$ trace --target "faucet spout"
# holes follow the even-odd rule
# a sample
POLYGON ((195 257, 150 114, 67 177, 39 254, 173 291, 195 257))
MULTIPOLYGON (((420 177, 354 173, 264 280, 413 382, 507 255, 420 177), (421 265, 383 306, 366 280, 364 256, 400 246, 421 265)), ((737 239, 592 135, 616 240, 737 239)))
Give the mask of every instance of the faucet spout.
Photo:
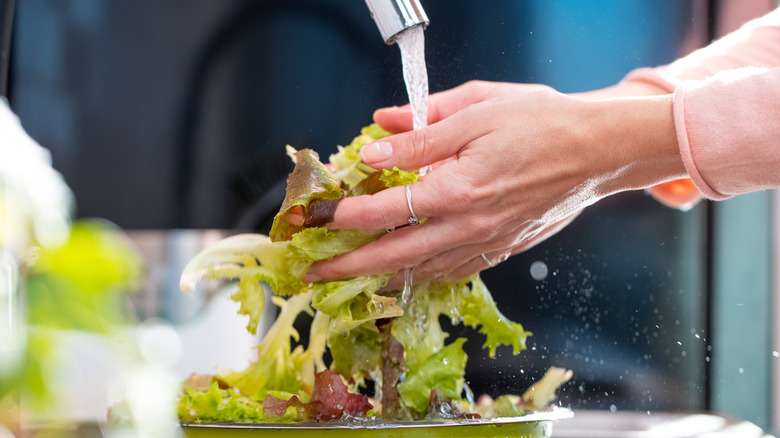
POLYGON ((409 28, 417 26, 427 26, 429 22, 428 18, 419 1, 420 0, 366 0, 367 5, 376 24, 386 44, 392 45, 399 33, 409 28))

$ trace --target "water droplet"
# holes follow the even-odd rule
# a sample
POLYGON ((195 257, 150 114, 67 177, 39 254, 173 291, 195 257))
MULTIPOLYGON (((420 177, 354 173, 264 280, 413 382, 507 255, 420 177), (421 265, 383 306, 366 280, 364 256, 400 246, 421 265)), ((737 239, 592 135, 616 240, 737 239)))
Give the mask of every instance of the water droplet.
POLYGON ((405 278, 404 287, 402 293, 402 299, 403 303, 407 305, 411 304, 414 298, 414 295, 412 287, 412 274, 413 268, 405 268, 405 278))
POLYGON ((536 281, 541 281, 547 278, 549 271, 547 266, 544 262, 540 261, 534 261, 530 267, 530 273, 533 279, 538 280, 536 281))

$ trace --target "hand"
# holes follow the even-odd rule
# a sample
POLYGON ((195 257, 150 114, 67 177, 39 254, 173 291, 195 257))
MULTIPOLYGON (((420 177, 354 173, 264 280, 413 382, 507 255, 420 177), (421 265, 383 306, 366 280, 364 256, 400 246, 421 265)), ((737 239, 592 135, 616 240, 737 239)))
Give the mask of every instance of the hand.
MULTIPOLYGON (((671 97, 589 101, 567 96, 544 86, 478 82, 471 82, 457 88, 431 96, 428 128, 402 133, 362 148, 363 161, 376 168, 414 169, 433 164, 435 168, 411 187, 414 213, 425 220, 424 224, 401 228, 356 251, 314 265, 307 275, 307 280, 345 278, 372 273, 393 273, 415 265, 415 282, 446 275, 459 278, 488 267, 481 254, 493 264, 536 243, 566 225, 582 208, 618 191, 641 188, 686 175, 677 147, 671 110, 671 97)), ((371 196, 342 199, 329 228, 379 230, 404 225, 410 215, 404 187, 395 187, 371 196)), ((411 127, 410 111, 402 108, 376 112, 375 119, 387 129, 400 132, 411 127)))

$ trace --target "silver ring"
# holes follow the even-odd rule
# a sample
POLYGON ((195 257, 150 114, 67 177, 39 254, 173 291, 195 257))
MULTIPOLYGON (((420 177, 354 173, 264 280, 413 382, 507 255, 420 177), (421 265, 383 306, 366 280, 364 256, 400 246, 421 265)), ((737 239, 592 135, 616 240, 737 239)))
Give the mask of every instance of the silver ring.
POLYGON ((409 225, 415 225, 419 224, 419 220, 416 216, 413 210, 412 204, 411 193, 411 189, 410 185, 405 185, 406 192, 406 196, 409 210, 411 215, 408 219, 409 225))
POLYGON ((489 260, 487 256, 483 253, 481 255, 482 260, 490 267, 494 267, 494 263, 489 260))

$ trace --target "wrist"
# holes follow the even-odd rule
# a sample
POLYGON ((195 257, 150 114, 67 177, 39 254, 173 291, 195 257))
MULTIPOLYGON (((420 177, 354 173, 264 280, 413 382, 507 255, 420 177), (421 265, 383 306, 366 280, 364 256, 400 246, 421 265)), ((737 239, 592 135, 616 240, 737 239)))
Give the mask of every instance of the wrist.
POLYGON ((602 151, 600 161, 595 164, 601 168, 601 179, 597 182, 605 195, 627 190, 642 189, 667 181, 688 177, 679 149, 673 117, 673 95, 666 94, 661 96, 608 99, 583 103, 589 106, 594 129, 590 134, 596 151, 602 151))

